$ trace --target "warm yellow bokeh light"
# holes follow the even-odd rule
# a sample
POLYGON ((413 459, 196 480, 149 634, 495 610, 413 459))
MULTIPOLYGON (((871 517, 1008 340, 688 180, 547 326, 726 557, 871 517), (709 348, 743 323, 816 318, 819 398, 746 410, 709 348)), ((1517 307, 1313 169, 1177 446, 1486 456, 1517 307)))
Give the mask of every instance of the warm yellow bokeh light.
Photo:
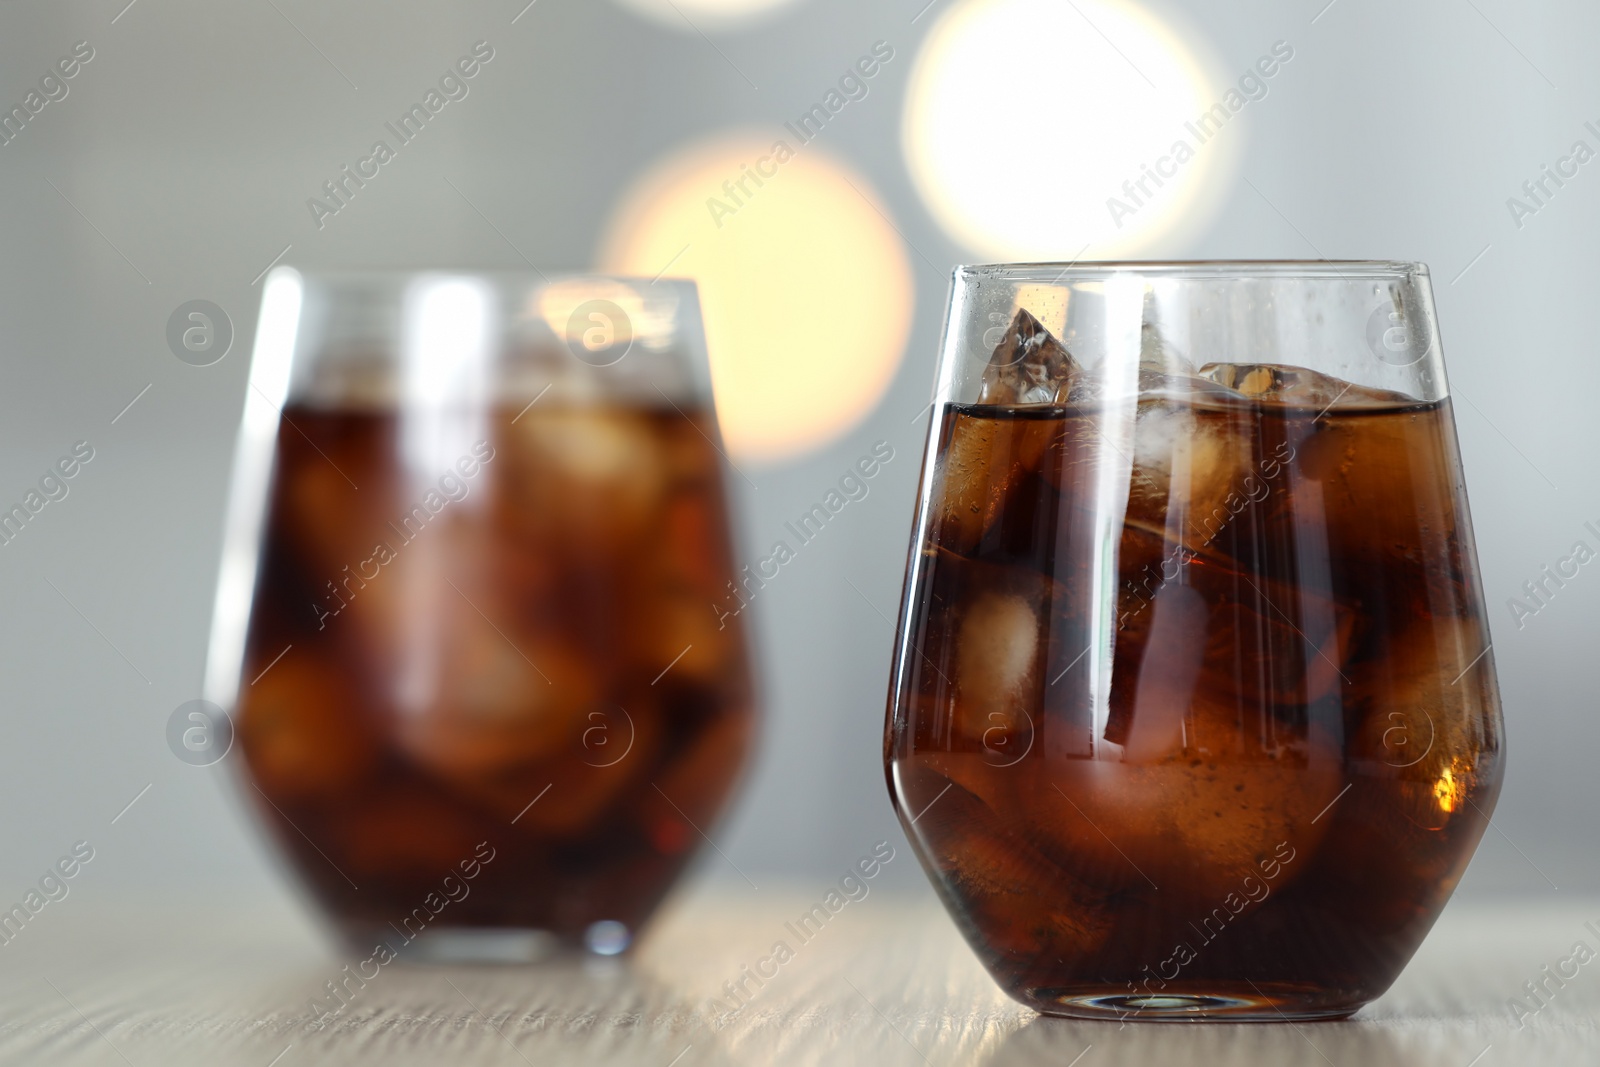
POLYGON ((821 446, 852 428, 876 405, 896 371, 908 339, 913 305, 913 281, 906 251, 868 182, 814 146, 786 140, 793 157, 781 162, 771 137, 734 136, 692 146, 652 169, 638 181, 614 214, 601 255, 603 269, 634 275, 692 277, 700 287, 719 421, 734 458, 783 459, 821 446))
POLYGON ((1204 62, 1155 17, 1124 0, 960 0, 930 29, 911 74, 901 135, 913 182, 933 214, 950 235, 982 257, 999 260, 1061 260, 1128 256, 1200 226, 1214 207, 1239 147, 1238 119, 1230 114, 1203 142, 1186 128, 1219 101, 1204 62), (1142 180, 1151 196, 1130 197, 1126 184, 1142 180), (1173 156, 1178 141, 1187 140, 1193 153, 1180 161, 1173 156), (1112 211, 1113 196, 1134 210, 1112 211), (1168 174, 1146 177, 1157 166, 1168 174))
POLYGON ((778 9, 792 4, 796 0, 617 0, 621 6, 668 26, 690 32, 700 29, 722 29, 747 23, 778 9))

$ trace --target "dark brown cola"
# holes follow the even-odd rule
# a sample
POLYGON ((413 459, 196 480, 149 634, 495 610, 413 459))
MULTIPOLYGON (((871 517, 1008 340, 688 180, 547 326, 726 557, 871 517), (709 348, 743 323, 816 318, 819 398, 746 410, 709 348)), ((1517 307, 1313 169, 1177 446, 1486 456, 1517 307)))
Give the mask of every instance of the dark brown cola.
MULTIPOLYGON (((1141 1018, 1203 1013, 1273 1018, 1280 1003, 1302 1018, 1343 1016, 1387 989, 1434 922, 1484 830, 1502 778, 1499 706, 1448 401, 1425 403, 1346 386, 1294 368, 1209 366, 1202 380, 1151 381, 1122 407, 1060 387, 1056 403, 951 405, 946 410, 907 590, 907 621, 892 693, 886 758, 901 820, 967 940, 1005 990, 1044 1013, 1141 1018)), ((1018 361, 1020 385, 1057 398, 1057 384, 1018 361)))
POLYGON ((720 812, 744 760, 753 718, 745 648, 739 627, 719 624, 716 610, 734 576, 714 427, 707 414, 633 409, 537 407, 494 412, 440 464, 414 462, 420 428, 388 414, 292 407, 283 414, 237 717, 237 734, 247 768, 246 792, 320 902, 362 950, 448 929, 541 932, 610 952, 621 947, 658 902, 720 812))

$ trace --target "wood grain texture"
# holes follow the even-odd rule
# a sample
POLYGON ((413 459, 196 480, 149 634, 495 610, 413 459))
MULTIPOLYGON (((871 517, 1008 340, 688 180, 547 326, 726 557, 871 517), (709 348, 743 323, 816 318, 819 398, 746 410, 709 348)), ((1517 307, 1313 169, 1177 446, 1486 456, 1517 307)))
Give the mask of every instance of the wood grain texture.
POLYGON ((1303 1025, 1089 1024, 1042 1018, 1003 997, 988 979, 934 901, 879 893, 848 906, 804 944, 787 928, 828 888, 764 885, 687 893, 662 918, 627 963, 566 962, 530 967, 385 966, 327 1026, 314 1027, 311 1002, 342 967, 301 917, 274 910, 133 908, 108 914, 71 899, 49 909, 0 952, 0 1063, 141 1066, 198 1064, 273 1067, 437 1064, 550 1065, 603 1063, 665 1067, 736 1064, 1005 1065, 1263 1064, 1350 1067, 1482 1067, 1600 1063, 1600 959, 1586 965, 1518 1031, 1507 1001, 1583 941, 1600 950, 1585 921, 1600 927, 1600 902, 1522 902, 1452 907, 1392 992, 1348 1023, 1303 1025), (737 1012, 712 1004, 726 983, 770 953, 781 939, 795 955, 737 1012))

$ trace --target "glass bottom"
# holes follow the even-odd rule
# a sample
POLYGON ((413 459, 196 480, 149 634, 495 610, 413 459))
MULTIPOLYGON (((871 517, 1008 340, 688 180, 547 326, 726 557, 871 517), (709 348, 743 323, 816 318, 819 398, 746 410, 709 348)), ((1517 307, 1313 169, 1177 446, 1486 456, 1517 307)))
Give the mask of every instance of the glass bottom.
POLYGON ((625 924, 607 919, 590 924, 579 943, 548 930, 508 927, 431 927, 411 937, 391 928, 355 929, 345 931, 353 947, 369 951, 374 944, 388 944, 399 960, 410 963, 444 965, 521 965, 538 963, 578 953, 585 956, 607 958, 619 956, 631 946, 635 935, 625 924))
POLYGON ((1365 1002, 1351 1002, 1347 994, 1303 987, 1247 986, 1243 989, 1215 985, 1147 994, 1107 993, 1102 986, 1095 989, 1037 989, 1024 991, 1018 999, 1044 1014, 1101 1021, 1138 1022, 1179 1022, 1205 1020, 1236 1022, 1272 1022, 1329 1021, 1347 1018, 1361 1008, 1365 1002))

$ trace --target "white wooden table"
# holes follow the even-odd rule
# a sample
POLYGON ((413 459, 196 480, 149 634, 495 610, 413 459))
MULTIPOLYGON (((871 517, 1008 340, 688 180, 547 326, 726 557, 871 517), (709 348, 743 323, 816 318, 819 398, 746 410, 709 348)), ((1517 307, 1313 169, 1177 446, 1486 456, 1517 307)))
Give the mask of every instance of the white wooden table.
POLYGON ((322 1029, 309 1027, 311 1000, 342 967, 302 918, 281 910, 129 905, 110 914, 74 897, 48 907, 15 941, 0 947, 0 1064, 162 1065, 449 1064, 539 1065, 610 1063, 678 1067, 706 1064, 1040 1065, 1223 1064, 1448 1067, 1600 1064, 1600 959, 1586 966, 1518 1031, 1507 1001, 1581 940, 1600 950, 1585 921, 1600 927, 1600 900, 1548 900, 1452 906, 1394 990, 1350 1022, 1301 1025, 1079 1023, 1038 1017, 997 992, 933 901, 878 892, 842 911, 813 941, 796 946, 783 925, 806 910, 824 887, 765 885, 685 893, 661 918, 630 962, 488 968, 389 965, 322 1029), (798 950, 747 1006, 716 1028, 709 1006, 724 984, 766 956, 780 937, 798 950))

